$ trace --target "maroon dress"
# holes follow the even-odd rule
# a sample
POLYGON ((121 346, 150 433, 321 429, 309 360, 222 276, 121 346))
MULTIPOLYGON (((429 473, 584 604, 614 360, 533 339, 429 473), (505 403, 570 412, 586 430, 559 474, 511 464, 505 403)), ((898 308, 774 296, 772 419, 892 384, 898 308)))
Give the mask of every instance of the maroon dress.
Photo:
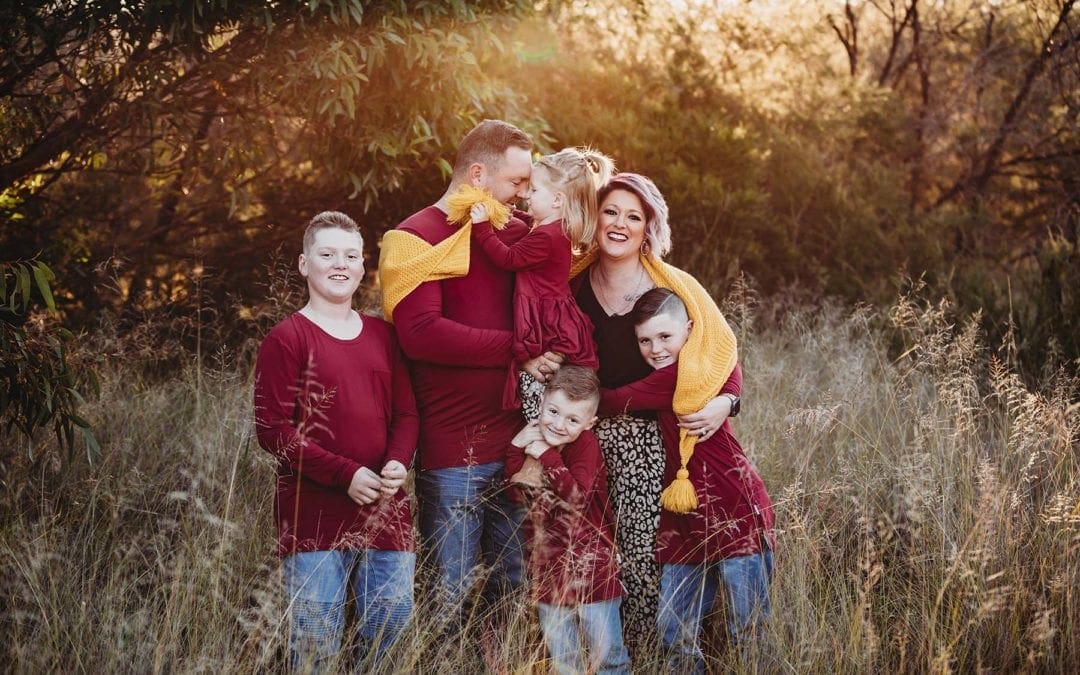
POLYGON ((503 405, 514 409, 520 405, 517 389, 518 380, 517 373, 521 364, 548 351, 560 352, 565 358, 565 362, 581 365, 596 371, 599 364, 593 339, 593 324, 578 306, 572 294, 568 278, 572 260, 571 243, 563 231, 561 220, 533 227, 529 233, 512 245, 505 244, 496 236, 492 228, 483 222, 472 226, 473 235, 491 260, 499 267, 517 272, 514 299, 514 337, 512 352, 515 362, 511 367, 504 392, 503 405))

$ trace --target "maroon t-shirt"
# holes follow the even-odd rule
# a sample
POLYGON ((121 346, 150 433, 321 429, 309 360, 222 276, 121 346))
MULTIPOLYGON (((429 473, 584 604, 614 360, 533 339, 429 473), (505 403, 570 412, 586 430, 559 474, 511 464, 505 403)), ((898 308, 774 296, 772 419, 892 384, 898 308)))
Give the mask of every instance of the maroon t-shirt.
MULTIPOLYGON (((514 274, 496 267, 474 239, 470 245, 469 273, 462 277, 423 283, 396 306, 393 318, 403 350, 411 362, 412 383, 421 417, 418 461, 425 470, 502 461, 507 444, 523 422, 519 411, 502 409, 503 386, 512 358, 514 274)), ((397 228, 415 234, 434 246, 455 231, 458 226, 447 223, 446 214, 433 205, 404 220, 397 228)), ((497 236, 509 244, 528 233, 528 227, 515 216, 497 236)))
MULTIPOLYGON (((709 440, 697 443, 687 467, 699 501, 699 507, 689 514, 677 514, 662 508, 656 546, 657 560, 661 563, 695 564, 720 560, 760 552, 763 538, 771 549, 774 544, 774 513, 764 483, 746 457, 731 431, 730 421, 726 419, 723 425, 709 440)), ((612 390, 602 390, 600 412, 610 414, 625 410, 656 410, 666 453, 664 485, 670 485, 680 467, 678 420, 671 408, 677 379, 677 364, 671 364, 634 383, 612 390)), ((738 364, 720 392, 740 395, 742 381, 741 368, 738 364)))
POLYGON ((346 493, 355 472, 364 466, 379 474, 387 461, 396 460, 410 468, 415 449, 419 422, 408 373, 391 327, 381 319, 364 315, 362 333, 350 340, 335 338, 300 313, 293 314, 274 327, 262 342, 257 359, 254 398, 257 437, 261 446, 277 459, 277 491, 275 503, 279 555, 318 550, 370 548, 384 550, 413 550, 412 520, 405 490, 369 505, 357 505, 346 493))
MULTIPOLYGON (((591 430, 584 430, 577 439, 560 450, 550 448, 539 457, 548 486, 544 488, 523 488, 528 504, 528 512, 525 523, 529 547, 529 576, 536 599, 546 604, 565 606, 606 601, 622 595, 615 553, 613 516, 608 498, 607 473, 597 439, 591 430)), ((508 478, 522 468, 525 456, 523 449, 510 445, 506 455, 505 474, 508 478)))

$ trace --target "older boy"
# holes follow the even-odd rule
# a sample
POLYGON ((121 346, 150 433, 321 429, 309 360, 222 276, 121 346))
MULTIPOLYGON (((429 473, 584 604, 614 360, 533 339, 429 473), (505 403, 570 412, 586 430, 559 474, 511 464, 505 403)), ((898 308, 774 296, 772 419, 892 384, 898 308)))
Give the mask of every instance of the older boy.
POLYGON ((622 591, 616 562, 614 538, 614 520, 608 498, 607 473, 597 439, 592 432, 600 395, 596 373, 579 365, 563 365, 548 383, 542 399, 539 420, 526 425, 513 439, 506 459, 506 470, 512 481, 532 479, 518 474, 528 456, 540 462, 545 486, 529 491, 528 532, 530 555, 528 568, 533 595, 537 598, 541 628, 557 673, 597 672, 602 673, 630 672, 629 655, 623 641, 620 613, 622 591))
POLYGON ((298 269, 307 282, 309 300, 303 308, 274 327, 261 344, 256 367, 255 406, 258 443, 278 460, 275 511, 290 617, 290 648, 294 667, 310 660, 319 668, 335 658, 341 644, 347 588, 351 582, 357 605, 357 632, 360 644, 380 657, 406 625, 412 613, 415 560, 409 504, 402 487, 415 450, 419 423, 408 375, 391 327, 382 320, 352 310, 352 298, 364 274, 361 238, 356 223, 343 213, 325 212, 313 217, 305 231, 298 269))

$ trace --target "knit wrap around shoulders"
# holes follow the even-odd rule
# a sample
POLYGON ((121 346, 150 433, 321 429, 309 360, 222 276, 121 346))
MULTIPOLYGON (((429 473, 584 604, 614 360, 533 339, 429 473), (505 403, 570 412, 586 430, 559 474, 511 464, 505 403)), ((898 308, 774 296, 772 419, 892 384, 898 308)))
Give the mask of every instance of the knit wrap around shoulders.
MULTIPOLYGON (((673 401, 673 410, 678 415, 696 412, 717 395, 733 371, 737 361, 737 345, 734 333, 707 290, 691 275, 652 256, 641 255, 639 260, 655 285, 672 290, 685 304, 694 326, 679 356, 677 385, 673 401)), ((697 438, 680 429, 680 455, 682 463, 676 479, 664 492, 662 503, 666 509, 684 514, 697 508, 697 498, 688 479, 687 463, 692 455, 697 438)), ((598 258, 598 253, 594 251, 574 261, 570 273, 572 278, 589 268, 598 258)))

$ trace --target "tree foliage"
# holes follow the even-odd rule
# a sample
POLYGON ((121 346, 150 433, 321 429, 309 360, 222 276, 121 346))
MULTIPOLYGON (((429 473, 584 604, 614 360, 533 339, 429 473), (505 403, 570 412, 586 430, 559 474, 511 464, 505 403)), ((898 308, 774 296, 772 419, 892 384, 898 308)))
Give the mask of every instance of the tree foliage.
POLYGON ((675 235, 674 262, 690 269, 719 294, 743 271, 768 292, 791 288, 867 302, 888 299, 902 276, 923 277, 933 290, 1003 326, 1008 315, 1033 368, 1047 343, 1066 360, 1080 358, 1073 288, 1080 286, 1080 138, 1080 48, 1073 0, 931 2, 911 0, 716 3, 694 0, 674 6, 637 0, 434 2, 144 0, 140 2, 21 3, 0 10, 0 105, 0 242, 10 257, 42 255, 64 271, 57 305, 79 326, 115 310, 129 323, 151 319, 191 343, 230 343, 264 292, 263 271, 277 253, 295 251, 299 226, 320 209, 339 208, 359 218, 372 259, 381 233, 441 193, 456 143, 484 115, 508 118, 535 133, 541 149, 588 143, 615 156, 623 168, 651 175, 669 198, 675 235))
POLYGON ((0 122, 5 140, 0 155, 0 223, 5 249, 25 257, 41 251, 63 269, 78 269, 66 277, 61 306, 85 322, 118 297, 121 311, 130 316, 148 309, 182 313, 201 303, 224 309, 254 290, 258 270, 283 242, 295 248, 298 227, 317 211, 334 207, 365 218, 372 236, 394 224, 380 200, 386 195, 415 187, 419 176, 430 186, 442 180, 457 140, 485 114, 527 120, 501 83, 479 69, 472 46, 483 43, 498 51, 500 26, 529 9, 526 2, 370 2, 329 0, 300 3, 199 1, 20 3, 0 9, 4 55, 0 78, 0 122), (201 299, 194 299, 196 270, 204 272, 201 299))
POLYGON ((51 311, 56 310, 50 287, 56 276, 43 261, 0 261, 0 337, 0 433, 10 438, 14 429, 21 434, 32 454, 34 438, 38 430, 51 425, 59 446, 70 457, 76 449, 77 438, 84 440, 88 457, 96 457, 100 450, 89 423, 79 415, 79 408, 85 401, 80 390, 96 392, 97 384, 93 371, 85 368, 77 372, 69 358, 69 345, 76 339, 70 331, 39 318, 30 318, 30 308, 37 303, 43 303, 51 311))
POLYGON ((675 237, 674 260, 711 282, 718 294, 743 270, 770 292, 792 287, 857 300, 881 301, 894 294, 900 275, 924 276, 936 293, 952 295, 968 312, 983 309, 995 336, 1012 320, 1028 365, 1038 371, 1040 352, 1049 341, 1066 361, 1080 358, 1080 340, 1072 327, 1076 300, 1069 290, 1080 285, 1078 226, 1080 222, 1080 136, 1080 47, 1073 1, 928 3, 923 0, 868 2, 755 3, 753 10, 693 2, 681 13, 621 0, 566 6, 552 16, 544 41, 557 45, 531 64, 521 88, 551 128, 555 143, 593 143, 616 154, 624 168, 652 175, 670 201, 675 237))

